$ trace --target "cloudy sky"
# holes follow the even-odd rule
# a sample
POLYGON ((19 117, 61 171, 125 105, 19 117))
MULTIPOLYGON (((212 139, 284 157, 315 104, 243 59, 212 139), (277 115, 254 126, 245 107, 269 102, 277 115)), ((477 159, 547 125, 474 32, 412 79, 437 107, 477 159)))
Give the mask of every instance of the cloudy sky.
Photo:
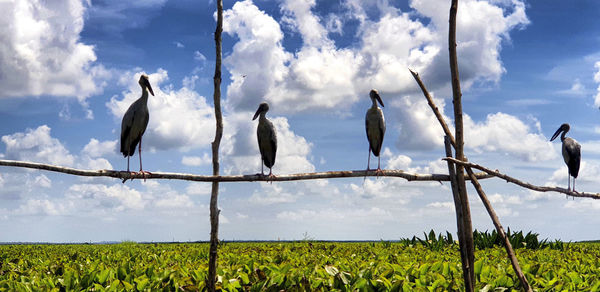
MULTIPOLYGON (((269 117, 277 129, 280 144, 274 174, 366 168, 368 146, 364 129, 364 114, 370 105, 369 90, 377 87, 385 104, 387 128, 381 162, 383 167, 418 173, 445 173, 442 132, 407 68, 418 71, 449 122, 453 121, 447 43, 449 0, 374 1, 248 0, 224 2, 223 74, 224 135, 221 149, 223 174, 255 174, 261 169, 252 115, 262 100, 270 103, 269 117)), ((40 162, 87 169, 125 169, 127 161, 118 151, 121 119, 128 106, 140 96, 139 74, 147 73, 156 95, 149 98, 150 120, 143 142, 143 161, 145 170, 211 174, 210 141, 214 139, 213 93, 215 8, 214 0, 66 1, 14 0, 0 3, 4 15, 0 20, 0 158, 40 162)), ((582 163, 576 189, 599 193, 600 161, 600 2, 588 1, 460 0, 457 38, 465 117, 466 153, 470 160, 535 184, 567 187, 567 170, 560 154, 560 141, 547 141, 562 122, 571 123, 570 135, 582 144, 582 163)), ((53 242, 205 240, 209 238, 208 208, 210 184, 160 180, 128 181, 104 178, 83 178, 40 171, 0 167, 0 241, 49 241, 53 242)), ((294 182, 222 184, 219 201, 221 212, 220 239, 313 239, 400 239, 431 229, 455 232, 456 226, 449 183, 408 182, 395 178, 363 178, 294 182)), ((563 194, 531 192, 496 179, 481 181, 503 224, 514 230, 531 230, 551 239, 580 240, 600 238, 600 216, 600 202, 588 199, 566 200, 563 194)), ((493 226, 474 190, 469 188, 474 228, 492 230, 493 226)), ((131 158, 132 169, 137 170, 138 157, 131 158)))

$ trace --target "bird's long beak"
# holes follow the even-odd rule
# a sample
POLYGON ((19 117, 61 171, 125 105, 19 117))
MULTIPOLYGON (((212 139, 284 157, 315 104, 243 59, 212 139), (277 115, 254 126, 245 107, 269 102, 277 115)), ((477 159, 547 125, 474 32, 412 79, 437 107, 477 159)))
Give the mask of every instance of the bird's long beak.
POLYGON ((549 140, 552 141, 557 138, 559 134, 563 131, 563 129, 561 126, 553 135, 551 139, 549 140))
POLYGON ((154 95, 153 90, 148 80, 146 80, 146 86, 147 86, 149 91, 152 95, 153 97, 154 95))
POLYGON ((375 96, 377 100, 382 107, 384 107, 384 105, 381 98, 379 94, 375 94, 375 96))
POLYGON ((262 111, 260 107, 259 107, 256 112, 252 119, 253 120, 254 120, 260 115, 261 111, 262 111))

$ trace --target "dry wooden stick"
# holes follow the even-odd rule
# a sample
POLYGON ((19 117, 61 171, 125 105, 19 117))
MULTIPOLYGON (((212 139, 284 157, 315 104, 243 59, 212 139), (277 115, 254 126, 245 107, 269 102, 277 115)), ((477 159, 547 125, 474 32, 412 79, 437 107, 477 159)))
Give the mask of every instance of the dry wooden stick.
MULTIPOLYGON (((411 173, 400 170, 384 170, 379 174, 374 170, 367 171, 363 170, 337 171, 291 174, 281 174, 274 177, 270 177, 259 174, 245 175, 214 176, 210 175, 201 175, 180 173, 154 172, 145 175, 141 174, 133 174, 127 171, 105 170, 84 170, 72 168, 32 162, 7 160, 0 160, 0 166, 6 166, 45 170, 50 171, 80 176, 97 177, 109 177, 121 179, 166 179, 181 180, 203 182, 242 182, 265 181, 293 181, 319 179, 361 177, 367 176, 374 177, 396 177, 405 179, 408 181, 436 181, 441 182, 450 180, 450 176, 446 174, 423 174, 411 173)), ((493 177, 494 176, 484 173, 475 174, 478 179, 484 179, 493 177)))
POLYGON ((496 229, 499 235, 502 239, 504 243, 505 248, 510 260, 514 271, 520 281, 522 286, 525 291, 532 292, 532 290, 529 284, 520 267, 517 259, 511 244, 496 214, 496 213, 482 188, 470 167, 465 167, 467 173, 471 179, 472 184, 476 190, 488 213, 491 218, 496 229))
POLYGON ((569 191, 568 189, 557 187, 539 186, 531 184, 501 173, 497 170, 492 170, 483 166, 470 162, 459 161, 453 158, 447 157, 442 159, 444 160, 467 167, 478 169, 486 173, 497 177, 506 180, 506 181, 520 186, 526 188, 536 191, 543 192, 556 192, 565 194, 569 196, 576 197, 582 197, 596 199, 600 199, 600 193, 579 192, 575 191, 569 191))
POLYGON ((445 134, 449 139, 452 146, 456 148, 456 143, 454 138, 443 117, 438 108, 435 104, 430 94, 424 84, 421 80, 418 73, 410 69, 409 70, 418 84, 427 100, 429 105, 441 126, 445 134))
MULTIPOLYGON (((219 176, 219 148, 223 132, 223 126, 221 106, 221 92, 220 88, 221 82, 221 39, 223 20, 223 7, 222 0, 217 0, 217 23, 214 37, 216 50, 216 58, 214 78, 214 93, 213 97, 216 123, 215 139, 212 143, 213 176, 219 176)), ((210 222, 211 226, 209 256, 208 283, 208 291, 213 292, 216 290, 217 272, 217 259, 219 216, 218 201, 219 181, 212 181, 210 204, 210 222)))
MULTIPOLYGON (((458 7, 458 0, 452 0, 451 4, 449 20, 449 35, 448 40, 449 54, 453 99, 456 147, 455 158, 458 160, 465 160, 464 155, 463 115, 461 99, 462 95, 460 87, 457 52, 456 49, 456 18, 458 7)), ((463 165, 456 165, 457 182, 458 192, 461 198, 461 202, 463 221, 463 231, 465 240, 464 244, 467 252, 468 264, 462 266, 468 270, 463 270, 463 274, 465 282, 465 290, 468 292, 474 291, 475 282, 474 267, 474 249, 472 223, 464 175, 463 165)))

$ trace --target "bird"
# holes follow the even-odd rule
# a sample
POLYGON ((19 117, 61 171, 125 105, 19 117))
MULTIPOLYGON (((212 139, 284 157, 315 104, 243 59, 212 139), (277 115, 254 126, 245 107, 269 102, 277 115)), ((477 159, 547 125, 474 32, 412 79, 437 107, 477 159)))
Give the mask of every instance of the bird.
POLYGON ((386 128, 383 111, 378 107, 377 102, 384 108, 384 105, 380 96, 376 89, 372 89, 369 94, 372 102, 372 106, 367 111, 365 119, 366 134, 369 142, 369 153, 367 171, 370 171, 370 164, 371 150, 374 155, 378 157, 378 166, 376 170, 378 174, 382 172, 380 165, 380 153, 386 128))
POLYGON ((566 133, 570 130, 570 125, 564 122, 553 135, 550 141, 552 141, 558 137, 558 135, 562 132, 561 138, 562 144, 562 154, 564 161, 568 168, 568 190, 571 191, 570 182, 570 176, 574 177, 573 178, 573 187, 572 191, 575 192, 575 180, 577 177, 579 172, 581 157, 581 145, 575 140, 569 137, 565 137, 566 133))
POLYGON ((277 137, 275 128, 271 121, 268 120, 265 116, 269 109, 269 105, 265 102, 262 102, 259 106, 252 120, 254 120, 259 116, 259 120, 257 130, 257 135, 259 150, 260 150, 262 163, 261 164, 261 175, 265 176, 264 175, 264 168, 263 164, 269 168, 269 177, 275 177, 272 173, 272 168, 275 163, 277 147, 277 137))
POLYGON ((129 157, 135 155, 136 146, 140 145, 138 148, 140 164, 140 172, 145 175, 147 172, 143 171, 142 164, 141 151, 142 137, 147 127, 149 120, 149 112, 147 104, 148 100, 148 92, 154 96, 153 90, 148 79, 148 75, 142 74, 140 77, 138 82, 142 89, 142 96, 134 102, 130 106, 123 116, 121 130, 121 144, 120 151, 124 157, 127 157, 127 172, 130 172, 129 165, 129 157))

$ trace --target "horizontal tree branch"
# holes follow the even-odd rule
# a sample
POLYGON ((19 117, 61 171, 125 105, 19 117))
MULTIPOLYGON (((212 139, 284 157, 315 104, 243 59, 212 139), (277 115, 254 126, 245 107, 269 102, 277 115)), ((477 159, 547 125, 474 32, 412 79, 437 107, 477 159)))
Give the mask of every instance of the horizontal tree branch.
POLYGON ((536 191, 543 192, 556 192, 563 193, 569 196, 578 197, 583 197, 595 199, 600 199, 600 193, 592 193, 584 192, 570 191, 567 189, 558 187, 538 186, 525 182, 519 180, 510 176, 501 173, 497 170, 492 170, 483 166, 470 162, 466 162, 457 160, 449 157, 446 157, 442 159, 453 163, 462 165, 466 167, 471 167, 483 171, 483 172, 503 179, 509 182, 520 186, 526 188, 536 191))
MULTIPOLYGON (((231 182, 274 181, 292 181, 318 179, 335 178, 376 176, 389 177, 397 177, 405 179, 409 181, 449 181, 450 177, 446 174, 422 174, 408 173, 401 170, 384 170, 379 175, 373 170, 334 171, 311 173, 287 174, 270 177, 259 174, 245 175, 217 176, 188 174, 180 173, 154 172, 149 174, 133 173, 125 171, 107 170, 85 170, 46 164, 22 161, 4 160, 0 160, 0 166, 6 166, 45 170, 79 176, 104 177, 110 177, 124 180, 133 179, 170 179, 205 182, 231 182)), ((494 176, 484 173, 475 174, 478 179, 485 179, 494 176)))

